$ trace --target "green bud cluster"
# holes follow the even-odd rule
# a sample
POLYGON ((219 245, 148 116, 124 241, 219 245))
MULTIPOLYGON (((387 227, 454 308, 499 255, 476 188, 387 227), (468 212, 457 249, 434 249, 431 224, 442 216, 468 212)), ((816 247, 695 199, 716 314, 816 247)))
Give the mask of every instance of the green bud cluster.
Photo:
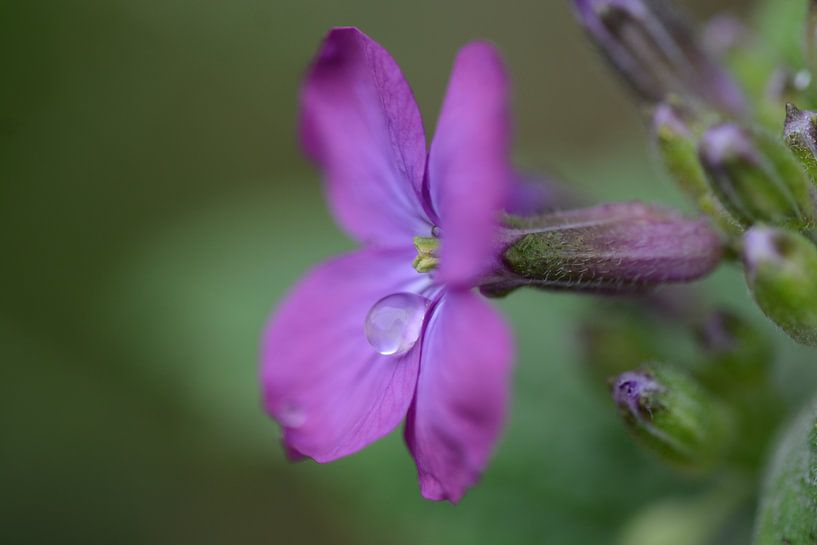
POLYGON ((699 210, 708 216, 727 238, 732 255, 741 256, 748 285, 755 301, 769 318, 799 343, 817 345, 817 263, 814 259, 817 239, 817 86, 811 76, 817 68, 817 3, 806 0, 768 4, 759 24, 768 28, 765 34, 768 44, 741 28, 738 46, 729 47, 723 55, 749 99, 754 117, 729 118, 713 106, 708 107, 695 97, 670 96, 652 110, 652 132, 659 155, 672 178, 699 210), (805 36, 804 40, 791 40, 794 35, 805 36))
MULTIPOLYGON (((697 33, 660 0, 573 0, 581 22, 614 69, 624 78, 651 119, 651 134, 661 162, 684 195, 715 225, 726 244, 726 256, 741 268, 752 298, 768 319, 799 344, 817 347, 817 0, 767 0, 760 2, 753 31, 733 18, 721 17, 697 33)), ((638 443, 669 465, 695 471, 719 470, 720 484, 737 479, 736 494, 705 494, 692 501, 670 501, 638 515, 625 534, 625 544, 674 542, 692 545, 719 542, 714 532, 741 501, 751 500, 768 452, 791 401, 772 378, 773 346, 751 321, 735 313, 699 305, 694 312, 670 314, 653 299, 643 297, 608 312, 596 308, 582 329, 582 359, 595 379, 607 378, 623 421, 638 443), (666 340, 667 333, 693 342, 681 348, 666 340)), ((555 255, 557 267, 537 277, 570 283, 577 279, 602 292, 634 270, 632 287, 642 284, 645 271, 657 268, 636 247, 624 243, 646 219, 654 231, 661 215, 632 210, 625 221, 617 213, 585 212, 580 218, 551 217, 558 230, 529 228, 504 255, 507 268, 523 278, 532 278, 529 256, 540 252, 555 255), (597 258, 590 267, 579 258, 603 255, 602 248, 620 249, 623 261, 609 263, 597 258), (595 229, 600 223, 585 220, 605 215, 604 239, 595 229)), ((769 469, 755 527, 755 545, 817 545, 817 401, 784 435, 769 469)), ((670 247, 653 242, 651 249, 670 247)), ((672 265, 666 262, 662 280, 672 265)))

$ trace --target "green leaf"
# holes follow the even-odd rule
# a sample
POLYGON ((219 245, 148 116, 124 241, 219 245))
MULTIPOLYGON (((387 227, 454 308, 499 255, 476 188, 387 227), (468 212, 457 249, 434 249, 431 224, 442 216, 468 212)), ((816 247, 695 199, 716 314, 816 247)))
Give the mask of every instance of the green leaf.
POLYGON ((783 438, 772 461, 762 497, 757 520, 755 545, 814 545, 817 541, 817 399, 796 420, 783 438))

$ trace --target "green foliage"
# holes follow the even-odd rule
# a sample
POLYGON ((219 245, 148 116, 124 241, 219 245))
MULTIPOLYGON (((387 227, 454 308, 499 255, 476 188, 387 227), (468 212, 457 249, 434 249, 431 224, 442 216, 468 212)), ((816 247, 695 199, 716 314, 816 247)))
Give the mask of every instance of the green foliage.
POLYGON ((801 415, 794 421, 778 445, 767 476, 758 513, 754 545, 814 545, 817 541, 817 401, 805 409, 801 415))

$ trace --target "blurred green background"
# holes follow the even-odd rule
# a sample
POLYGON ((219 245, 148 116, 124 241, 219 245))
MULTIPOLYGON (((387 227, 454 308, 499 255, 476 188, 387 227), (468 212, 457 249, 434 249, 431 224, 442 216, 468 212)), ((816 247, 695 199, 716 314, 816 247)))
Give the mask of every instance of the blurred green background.
MULTIPOLYGON (((413 466, 399 433, 349 458, 330 465, 286 463, 278 444, 278 429, 261 411, 255 374, 258 335, 269 312, 306 268, 351 246, 326 213, 317 172, 302 159, 295 138, 296 97, 301 76, 325 31, 335 25, 358 25, 393 53, 413 86, 429 127, 433 127, 455 50, 471 38, 490 38, 501 48, 513 77, 518 161, 522 167, 556 171, 593 199, 639 199, 680 205, 680 197, 653 160, 638 112, 573 22, 568 1, 416 0, 412 2, 237 0, 68 0, 45 2, 0 0, 0 238, 2 242, 0 318, 0 543, 133 544, 392 543, 610 545, 638 510, 657 498, 694 493, 701 483, 674 475, 632 446, 603 392, 579 366, 575 325, 593 299, 524 291, 498 303, 513 324, 519 345, 514 402, 508 429, 483 480, 458 507, 420 499, 413 466)), ((817 383, 812 357, 777 337, 787 349, 778 372, 793 405, 817 383)), ((747 310, 761 324, 736 271, 726 268, 704 283, 713 298, 747 310)), ((684 3, 700 19, 726 8, 747 10, 745 1, 684 3)))

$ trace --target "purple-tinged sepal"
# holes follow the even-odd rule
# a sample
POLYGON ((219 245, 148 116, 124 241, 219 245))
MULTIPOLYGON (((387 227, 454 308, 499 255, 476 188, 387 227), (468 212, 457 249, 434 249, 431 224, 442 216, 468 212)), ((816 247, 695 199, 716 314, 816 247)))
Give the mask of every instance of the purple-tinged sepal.
POLYGON ((798 230, 810 230, 817 224, 817 203, 814 192, 814 187, 797 161, 785 147, 776 138, 761 131, 753 131, 732 123, 722 123, 709 128, 702 136, 699 143, 699 156, 713 192, 736 219, 744 226, 750 226, 756 223, 766 223, 798 230))
POLYGON ((720 262, 722 255, 722 241, 706 219, 689 219, 669 209, 630 202, 548 214, 533 218, 507 217, 503 231, 499 258, 495 267, 479 284, 484 294, 498 296, 524 286, 555 290, 617 294, 639 292, 662 284, 694 281, 711 272, 720 262))
POLYGON ((732 438, 730 431, 732 416, 727 408, 698 384, 695 380, 669 365, 659 364, 648 364, 637 370, 624 373, 611 382, 611 394, 627 427, 639 443, 668 464, 684 469, 700 471, 712 468, 723 459, 732 438))
POLYGON ((671 95, 679 95, 693 99, 727 115, 738 117, 743 116, 746 110, 746 99, 728 74, 697 40, 694 31, 674 8, 661 0, 572 0, 578 18, 602 53, 640 98, 650 104, 657 104, 671 95))
POLYGON ((805 237, 790 231, 765 227, 757 227, 748 231, 744 237, 742 255, 747 283, 757 304, 768 317, 799 343, 817 347, 817 247, 805 237))

